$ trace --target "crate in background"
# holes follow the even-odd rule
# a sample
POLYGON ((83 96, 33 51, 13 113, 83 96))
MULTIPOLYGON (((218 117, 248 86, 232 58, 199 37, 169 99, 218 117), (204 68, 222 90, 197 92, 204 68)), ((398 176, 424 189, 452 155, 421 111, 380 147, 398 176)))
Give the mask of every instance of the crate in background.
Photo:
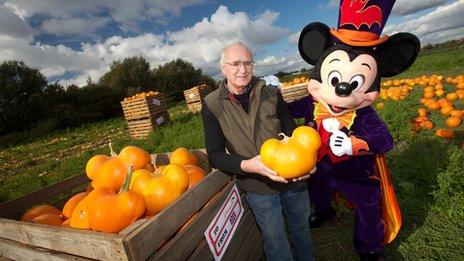
POLYGON ((131 137, 135 139, 146 137, 149 133, 155 129, 155 127, 163 124, 169 122, 170 118, 167 111, 166 98, 162 93, 156 92, 151 95, 142 95, 124 99, 121 104, 131 137))
POLYGON ((205 84, 201 84, 203 85, 196 86, 184 91, 184 95, 185 99, 188 109, 192 112, 196 112, 200 111, 202 107, 201 102, 204 98, 207 95, 212 91, 211 87, 205 84))
POLYGON ((308 84, 307 82, 305 83, 301 83, 299 84, 282 87, 281 90, 282 95, 285 102, 290 102, 294 100, 297 100, 304 97, 309 95, 307 88, 308 84))

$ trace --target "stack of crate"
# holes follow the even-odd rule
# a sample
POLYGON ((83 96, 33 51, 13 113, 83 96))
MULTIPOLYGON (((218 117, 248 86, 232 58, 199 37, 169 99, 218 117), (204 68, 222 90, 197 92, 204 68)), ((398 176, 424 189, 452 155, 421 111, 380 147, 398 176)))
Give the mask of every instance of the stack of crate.
POLYGON ((121 101, 121 103, 130 134, 132 138, 137 139, 146 137, 157 126, 168 122, 170 118, 167 111, 166 98, 163 94, 158 92, 158 93, 151 95, 145 95, 121 101))
POLYGON ((283 98, 286 102, 290 102, 294 100, 297 100, 304 97, 309 95, 307 88, 308 87, 308 83, 306 81, 305 83, 295 84, 297 85, 286 86, 281 88, 281 91, 283 98))
POLYGON ((186 90, 184 90, 184 95, 188 109, 192 112, 196 112, 200 111, 202 107, 201 102, 207 94, 208 94, 212 91, 210 87, 211 86, 209 86, 205 84, 201 84, 203 85, 196 86, 190 89, 186 90))

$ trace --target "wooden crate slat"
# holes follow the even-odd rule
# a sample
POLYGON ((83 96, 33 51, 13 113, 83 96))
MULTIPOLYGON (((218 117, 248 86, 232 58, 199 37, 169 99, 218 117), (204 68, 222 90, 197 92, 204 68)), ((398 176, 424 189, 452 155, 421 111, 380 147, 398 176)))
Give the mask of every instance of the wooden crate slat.
POLYGON ((207 261, 214 260, 208 244, 207 243, 206 239, 203 239, 195 250, 189 257, 187 260, 190 261, 207 261))
POLYGON ((184 224, 191 215, 197 211, 221 188, 230 181, 230 177, 226 174, 216 170, 206 176, 204 180, 198 184, 193 188, 185 193, 172 204, 157 215, 157 219, 152 222, 146 222, 131 233, 123 240, 129 258, 136 260, 145 260, 173 234, 180 226, 184 224))
MULTIPOLYGON (((235 256, 240 248, 247 244, 251 243, 245 240, 249 233, 255 232, 252 228, 257 226, 252 213, 250 209, 248 209, 245 211, 239 226, 236 231, 233 238, 225 252, 222 260, 234 260, 235 256)), ((252 243, 255 244, 255 242, 252 243)))
POLYGON ((261 238, 258 226, 254 226, 250 228, 250 232, 244 240, 248 244, 244 244, 239 248, 234 257, 233 260, 259 260, 259 257, 258 259, 250 258, 250 253, 253 253, 257 245, 261 244, 261 238))
POLYGON ((207 85, 202 85, 200 86, 196 86, 190 89, 186 90, 184 90, 184 94, 185 100, 189 110, 192 112, 197 112, 201 110, 201 100, 213 90, 207 85))
POLYGON ((4 260, 1 258, 9 258, 6 260, 43 260, 58 261, 77 260, 81 261, 88 260, 95 260, 62 253, 58 253, 55 251, 45 249, 37 247, 31 247, 27 245, 18 243, 7 239, 0 238, 0 260, 4 260))
POLYGON ((0 238, 4 238, 32 246, 44 248, 89 258, 93 258, 97 257, 102 259, 115 260, 127 260, 122 240, 124 236, 105 233, 75 229, 63 227, 56 227, 39 224, 18 221, 0 218, 0 238))
POLYGON ((236 182, 231 182, 218 194, 220 195, 205 208, 201 210, 199 214, 195 217, 194 224, 193 222, 179 233, 150 258, 154 260, 185 260, 194 251, 198 244, 204 236, 204 232, 216 214, 231 190, 235 183, 236 182))
POLYGON ((46 187, 43 189, 25 195, 16 199, 5 202, 0 205, 0 217, 14 219, 19 219, 24 212, 26 210, 33 206, 43 202, 54 196, 90 181, 85 174, 75 176, 71 177, 61 182, 56 183, 46 187))
POLYGON ((284 100, 287 102, 294 100, 299 99, 310 94, 308 93, 307 89, 308 83, 302 83, 300 84, 299 84, 281 88, 281 92, 284 100))

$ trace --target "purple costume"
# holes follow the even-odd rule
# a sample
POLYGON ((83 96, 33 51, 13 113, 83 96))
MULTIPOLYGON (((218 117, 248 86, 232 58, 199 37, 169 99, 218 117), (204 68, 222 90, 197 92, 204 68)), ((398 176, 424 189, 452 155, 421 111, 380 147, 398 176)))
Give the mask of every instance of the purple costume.
MULTIPOLYGON (((356 116, 352 125, 349 130, 345 127, 340 130, 365 141, 369 147, 368 155, 349 156, 345 161, 333 163, 327 155, 318 162, 316 173, 309 178, 311 200, 315 203, 315 214, 330 220, 336 215, 331 204, 332 196, 335 191, 340 191, 349 201, 355 205, 355 226, 354 237, 355 249, 357 253, 379 252, 383 250, 384 227, 380 215, 380 205, 381 195, 380 182, 374 170, 374 154, 384 153, 393 148, 393 139, 387 128, 386 124, 380 119, 374 109, 370 106, 356 110, 356 116)), ((314 106, 313 100, 309 95, 299 100, 288 103, 289 110, 294 118, 304 118, 305 125, 312 124, 317 129, 313 117, 314 106)), ((321 146, 329 146, 327 143, 321 146)))

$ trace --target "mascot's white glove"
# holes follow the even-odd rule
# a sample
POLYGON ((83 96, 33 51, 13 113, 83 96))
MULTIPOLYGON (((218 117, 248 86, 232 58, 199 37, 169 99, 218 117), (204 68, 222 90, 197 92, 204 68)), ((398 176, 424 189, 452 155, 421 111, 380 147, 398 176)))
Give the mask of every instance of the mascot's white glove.
POLYGON ((277 77, 273 75, 269 75, 262 78, 262 79, 266 81, 266 85, 271 85, 276 87, 280 89, 281 88, 281 84, 278 78, 279 77, 277 77))
POLYGON ((335 155, 340 157, 341 156, 345 154, 350 155, 354 154, 353 153, 352 148, 352 143, 350 138, 343 132, 339 130, 335 131, 334 131, 330 137, 330 148, 335 155))

